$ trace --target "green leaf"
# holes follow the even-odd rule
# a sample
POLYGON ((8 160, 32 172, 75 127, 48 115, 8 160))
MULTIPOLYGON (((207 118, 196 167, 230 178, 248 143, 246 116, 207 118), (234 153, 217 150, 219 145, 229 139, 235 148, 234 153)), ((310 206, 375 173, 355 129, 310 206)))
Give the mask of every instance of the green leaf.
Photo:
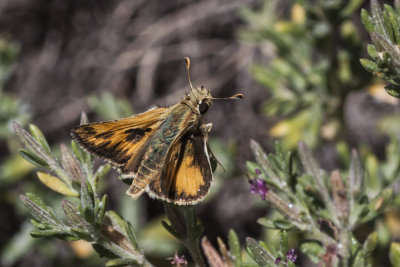
POLYGON ((106 209, 108 202, 108 196, 104 194, 102 198, 96 206, 95 208, 96 220, 99 225, 101 225, 102 224, 106 209))
POLYGON ((349 192, 354 198, 358 197, 362 189, 363 174, 363 170, 362 166, 361 161, 356 150, 352 149, 352 155, 350 167, 349 172, 349 182, 350 192, 349 192))
POLYGON ((38 222, 43 223, 49 223, 53 225, 57 225, 59 224, 59 220, 54 214, 50 207, 49 207, 43 202, 41 198, 31 193, 27 193, 26 195, 20 195, 20 197, 23 202, 25 206, 31 214, 38 222))
POLYGON ((138 249, 138 246, 136 238, 132 224, 128 221, 126 221, 125 224, 125 231, 129 240, 133 247, 133 248, 138 249))
POLYGON ((72 139, 71 143, 71 147, 74 154, 76 155, 80 162, 84 162, 84 158, 83 153, 87 153, 85 152, 84 152, 80 149, 78 144, 74 141, 72 139))
POLYGON ((23 144, 27 151, 46 162, 51 166, 50 162, 54 164, 54 162, 48 155, 44 149, 39 142, 35 139, 17 123, 13 122, 14 131, 15 131, 17 139, 23 144))
POLYGON ((37 126, 33 124, 29 124, 29 128, 30 132, 35 139, 41 144, 45 151, 49 154, 51 153, 50 147, 44 136, 42 132, 37 126))
POLYGON ((87 181, 81 183, 81 206, 84 218, 89 222, 94 222, 95 217, 94 210, 94 193, 89 181, 85 180, 87 181))
POLYGON ((385 4, 385 8, 387 16, 390 21, 390 23, 392 27, 395 39, 395 42, 398 46, 400 43, 400 20, 399 16, 394 9, 390 6, 385 4))
POLYGON ((371 258, 373 250, 376 248, 378 240, 378 236, 377 232, 372 232, 367 238, 364 242, 363 247, 363 255, 365 259, 371 258))
POLYGON ((378 52, 376 50, 375 46, 371 44, 368 44, 367 49, 367 51, 369 55, 372 59, 376 60, 380 58, 378 52))
POLYGON ((279 184, 280 180, 279 177, 272 167, 269 161, 267 156, 261 147, 256 141, 252 140, 250 140, 250 146, 255 156, 258 163, 262 169, 266 174, 268 178, 268 180, 270 179, 275 183, 279 184))
POLYGON ((67 174, 69 180, 81 183, 85 180, 85 177, 82 169, 77 159, 73 154, 67 147, 66 145, 62 144, 60 145, 61 157, 61 164, 67 174))
POLYGON ((228 238, 228 242, 230 250, 230 253, 233 257, 235 265, 235 267, 241 267, 242 265, 242 259, 240 243, 238 237, 233 229, 232 228, 229 232, 228 238))
POLYGON ((361 20, 364 26, 368 32, 368 33, 372 34, 370 33, 374 32, 374 24, 371 17, 368 12, 364 9, 362 9, 361 12, 361 20))
POLYGON ((106 216, 111 222, 111 224, 113 227, 114 228, 120 231, 120 232, 124 232, 125 224, 125 220, 118 214, 114 211, 110 210, 106 212, 106 216))
POLYGON ((385 24, 382 10, 377 0, 371 0, 371 13, 373 20, 375 31, 376 32, 383 35, 384 37, 389 38, 389 36, 385 28, 385 24))
POLYGON ((389 256, 392 266, 400 266, 400 243, 394 242, 392 242, 390 246, 389 256))
MULTIPOLYGON (((45 230, 41 230, 33 231, 30 233, 32 237, 36 238, 43 237, 52 237, 60 233, 60 230, 56 228, 51 228, 53 229, 45 230)), ((64 232, 61 232, 62 233, 64 234, 64 232)))
POLYGON ((247 237, 246 240, 246 248, 249 254, 254 260, 256 262, 261 266, 274 266, 275 264, 275 258, 259 244, 256 240, 249 237, 247 237))
POLYGON ((92 236, 84 229, 76 227, 72 227, 70 231, 80 238, 81 239, 85 240, 90 241, 92 240, 92 236))
POLYGON ((363 67, 368 71, 372 73, 379 71, 379 69, 376 63, 370 60, 366 59, 360 59, 360 62, 363 67))
POLYGON ((19 154, 26 160, 36 166, 41 167, 47 167, 49 166, 47 162, 43 159, 32 153, 23 149, 19 149, 19 154))
POLYGON ((36 219, 31 219, 30 221, 33 226, 40 230, 42 230, 51 229, 52 227, 53 226, 48 223, 41 223, 35 220, 36 219))
POLYGON ((286 255, 286 254, 289 250, 287 232, 285 230, 281 230, 279 233, 280 235, 280 239, 279 254, 282 255, 286 255))
POLYGON ((267 228, 272 229, 277 229, 277 227, 276 227, 271 219, 263 218, 259 218, 257 221, 257 223, 267 228))
POLYGON ((386 86, 385 85, 385 89, 388 94, 394 97, 399 98, 400 98, 400 86, 394 84, 390 84, 386 86))
POLYGON ((88 232, 91 237, 95 237, 96 236, 96 232, 90 224, 85 221, 81 214, 73 203, 67 200, 62 200, 61 204, 64 212, 67 216, 71 225, 72 226, 78 229, 83 228, 84 232, 88 232))
POLYGON ((276 219, 278 220, 274 220, 273 223, 276 227, 277 229, 284 230, 290 230, 293 226, 293 225, 290 221, 283 219, 276 219))

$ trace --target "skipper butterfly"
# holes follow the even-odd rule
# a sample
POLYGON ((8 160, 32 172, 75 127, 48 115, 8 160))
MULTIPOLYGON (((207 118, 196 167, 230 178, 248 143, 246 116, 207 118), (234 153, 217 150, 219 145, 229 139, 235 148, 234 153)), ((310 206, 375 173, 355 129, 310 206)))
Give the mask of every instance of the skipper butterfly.
POLYGON ((212 123, 204 124, 202 118, 211 105, 213 100, 224 99, 242 99, 243 95, 239 94, 226 98, 213 98, 208 90, 202 86, 198 88, 193 88, 189 75, 190 60, 185 58, 191 91, 178 103, 169 107, 156 108, 130 117, 112 121, 91 123, 75 127, 72 131, 72 137, 88 152, 107 161, 120 170, 122 178, 132 183, 126 193, 135 199, 146 191, 151 197, 179 205, 193 205, 204 199, 208 193, 212 182, 212 171, 210 163, 210 156, 213 156, 208 144, 208 135, 211 131, 212 123))

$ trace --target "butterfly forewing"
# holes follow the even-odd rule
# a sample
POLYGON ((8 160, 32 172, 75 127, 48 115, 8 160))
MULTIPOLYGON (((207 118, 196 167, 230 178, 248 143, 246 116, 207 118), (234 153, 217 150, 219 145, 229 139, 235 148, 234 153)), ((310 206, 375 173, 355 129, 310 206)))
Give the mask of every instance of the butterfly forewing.
POLYGON ((161 115, 165 112, 166 108, 158 108, 135 116, 119 120, 106 122, 92 123, 75 127, 72 131, 72 135, 77 142, 89 152, 110 162, 114 165, 125 169, 128 162, 131 166, 129 170, 133 170, 140 162, 131 162, 134 154, 136 160, 141 159, 136 156, 141 154, 145 148, 146 142, 153 132, 159 128, 165 117, 161 115))

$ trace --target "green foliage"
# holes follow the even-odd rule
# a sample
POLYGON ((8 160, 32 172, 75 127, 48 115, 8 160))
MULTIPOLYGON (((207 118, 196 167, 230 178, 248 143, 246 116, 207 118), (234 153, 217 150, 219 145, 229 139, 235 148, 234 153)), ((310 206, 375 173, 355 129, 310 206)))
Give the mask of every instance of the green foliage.
POLYGON ((396 0, 394 3, 394 9, 392 6, 385 4, 382 9, 377 0, 371 0, 370 4, 371 8, 371 14, 367 11, 363 9, 361 13, 361 20, 371 37, 373 44, 368 45, 368 53, 372 60, 364 59, 360 60, 361 64, 370 72, 374 75, 390 83, 385 88, 389 94, 395 97, 400 97, 400 42, 400 2, 396 0))
MULTIPOLYGON (((82 239, 90 242, 95 250, 99 255, 110 259, 105 266, 124 266, 128 265, 141 266, 151 266, 138 247, 131 224, 112 211, 106 211, 108 200, 107 195, 99 195, 99 189, 98 180, 105 176, 110 168, 110 165, 102 165, 94 172, 93 159, 87 152, 80 150, 74 142, 72 144, 73 152, 65 145, 60 146, 61 156, 60 160, 55 159, 45 138, 40 130, 36 126, 30 125, 30 134, 15 122, 14 127, 18 139, 25 147, 20 152, 23 157, 32 163, 53 172, 56 176, 50 175, 46 173, 38 172, 39 180, 52 190, 64 195, 75 197, 75 201, 62 200, 61 205, 66 219, 61 218, 37 195, 30 193, 21 196, 21 200, 34 219, 30 220, 36 229, 31 232, 32 237, 54 237, 70 241, 82 239)), ((82 121, 86 121, 84 115, 82 121)))
MULTIPOLYGON (((275 154, 267 155, 255 141, 251 141, 251 146, 257 162, 248 162, 247 167, 253 192, 260 194, 273 208, 279 212, 279 216, 260 218, 259 223, 267 228, 283 231, 294 229, 301 231, 304 235, 301 241, 300 250, 316 263, 325 264, 332 266, 372 266, 371 254, 377 245, 377 232, 372 232, 362 245, 354 238, 353 234, 356 228, 374 219, 382 213, 392 200, 393 196, 392 184, 399 179, 399 169, 400 163, 394 158, 396 168, 387 171, 390 178, 385 179, 381 177, 381 183, 368 182, 372 177, 388 168, 388 162, 382 164, 382 169, 369 169, 369 175, 365 170, 356 150, 352 151, 351 162, 347 172, 342 172, 335 170, 329 173, 321 169, 304 142, 298 142, 298 160, 293 158, 291 152, 284 153, 277 143, 275 154)), ((281 236, 281 247, 285 248, 277 255, 272 248, 267 248, 254 240, 248 239, 247 246, 251 245, 250 254, 260 266, 268 265, 278 257, 282 257, 282 252, 287 250, 285 236, 281 236)), ((388 150, 391 155, 399 153, 398 144, 390 146, 388 150)))
POLYGON ((269 116, 273 115, 285 118, 273 126, 269 133, 274 137, 283 137, 282 144, 287 148, 293 148, 299 140, 303 140, 312 147, 316 146, 323 140, 333 140, 343 138, 339 129, 344 129, 342 112, 345 99, 348 93, 361 89, 371 80, 359 64, 359 59, 361 51, 361 39, 352 20, 352 15, 364 1, 360 0, 348 1, 344 0, 334 1, 296 1, 291 8, 291 19, 286 19, 277 9, 278 0, 266 1, 259 11, 242 10, 242 16, 249 25, 239 33, 241 38, 257 45, 268 60, 268 64, 257 63, 253 65, 252 72, 255 79, 269 90, 271 97, 264 105, 263 112, 269 116))

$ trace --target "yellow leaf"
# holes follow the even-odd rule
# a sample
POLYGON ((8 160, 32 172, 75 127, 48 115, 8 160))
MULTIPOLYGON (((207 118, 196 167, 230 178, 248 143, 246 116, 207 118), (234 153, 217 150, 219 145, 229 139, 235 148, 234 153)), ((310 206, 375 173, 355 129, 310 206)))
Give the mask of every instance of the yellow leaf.
POLYGON ((62 181, 58 178, 56 177, 43 172, 37 172, 38 178, 42 183, 54 191, 67 196, 77 196, 79 195, 76 191, 72 189, 62 181))
POLYGON ((285 121, 283 121, 276 123, 270 130, 270 135, 273 137, 281 137, 286 135, 290 132, 291 128, 291 126, 289 122, 285 121))
POLYGON ((305 10, 302 5, 296 3, 292 6, 291 13, 291 18, 294 23, 297 24, 301 25, 304 24, 306 16, 305 10))

